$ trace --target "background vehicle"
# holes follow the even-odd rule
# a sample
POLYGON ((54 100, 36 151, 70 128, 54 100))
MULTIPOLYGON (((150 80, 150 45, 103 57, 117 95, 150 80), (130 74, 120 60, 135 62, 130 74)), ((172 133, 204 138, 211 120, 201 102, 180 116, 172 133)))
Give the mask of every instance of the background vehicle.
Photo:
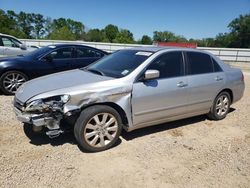
POLYGON ((203 114, 207 114, 211 119, 218 120, 225 118, 230 108, 231 104, 241 99, 244 91, 244 78, 241 71, 230 67, 217 58, 208 53, 190 49, 172 48, 164 48, 157 47, 153 48, 139 48, 122 50, 112 54, 92 64, 84 69, 80 69, 52 75, 40 78, 29 82, 23 85, 17 92, 14 100, 14 104, 17 116, 20 121, 33 125, 34 129, 39 131, 46 127, 47 131, 46 134, 52 137, 57 136, 64 132, 65 128, 59 123, 63 120, 72 125, 67 127, 74 129, 75 137, 81 147, 86 150, 91 151, 101 151, 112 147, 119 137, 122 128, 129 131, 161 123, 203 114))
POLYGON ((0 57, 4 57, 15 56, 19 55, 26 54, 37 49, 39 47, 33 46, 27 46, 20 41, 16 38, 12 36, 3 34, 0 33, 0 57))
POLYGON ((59 44, 57 45, 49 46, 37 49, 37 50, 26 55, 10 58, 4 58, 0 59, 0 89, 3 93, 8 94, 14 94, 20 85, 21 85, 28 80, 45 75, 62 71, 84 67, 108 54, 108 53, 97 49, 81 45, 67 44, 59 44))

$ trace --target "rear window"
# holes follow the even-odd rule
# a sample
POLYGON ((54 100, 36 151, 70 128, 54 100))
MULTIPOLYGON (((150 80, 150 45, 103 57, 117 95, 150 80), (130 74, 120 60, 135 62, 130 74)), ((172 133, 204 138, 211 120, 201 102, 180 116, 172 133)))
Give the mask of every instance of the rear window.
POLYGON ((223 70, 221 68, 216 61, 212 58, 211 58, 213 62, 214 68, 214 72, 221 72, 223 70))
POLYGON ((188 73, 189 75, 198 74, 202 74, 207 73, 214 72, 213 67, 213 63, 210 56, 207 54, 196 52, 186 52, 187 57, 188 61, 188 73))

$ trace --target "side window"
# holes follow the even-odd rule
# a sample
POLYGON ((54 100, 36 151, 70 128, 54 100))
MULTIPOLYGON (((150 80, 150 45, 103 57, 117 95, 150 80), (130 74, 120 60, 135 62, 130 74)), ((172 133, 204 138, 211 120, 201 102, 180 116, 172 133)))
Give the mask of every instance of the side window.
POLYGON ((81 58, 96 57, 102 57, 102 54, 99 52, 91 49, 85 48, 76 48, 76 50, 77 58, 81 58))
POLYGON ((214 68, 214 72, 220 72, 223 70, 221 68, 215 60, 215 58, 214 60, 211 56, 211 58, 213 62, 214 68))
POLYGON ((62 48, 58 49, 54 51, 49 54, 53 59, 63 59, 72 58, 72 48, 62 48))
POLYGON ((11 38, 6 37, 2 37, 3 46, 10 47, 12 47, 19 48, 19 44, 10 39, 11 38))
POLYGON ((208 73, 213 72, 213 64, 209 55, 203 53, 195 52, 186 52, 188 61, 188 73, 189 75, 198 74, 208 73))
POLYGON ((151 69, 158 70, 160 73, 160 78, 168 78, 180 76, 183 76, 184 72, 183 63, 182 52, 169 52, 159 57, 154 61, 150 65, 147 69, 151 69))

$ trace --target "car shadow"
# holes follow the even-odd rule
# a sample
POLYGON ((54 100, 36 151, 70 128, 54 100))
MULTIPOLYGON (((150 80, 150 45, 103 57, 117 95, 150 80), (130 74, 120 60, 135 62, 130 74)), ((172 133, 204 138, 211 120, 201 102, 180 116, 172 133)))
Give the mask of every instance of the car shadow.
MULTIPOLYGON (((87 151, 80 147, 76 140, 74 136, 73 131, 68 131, 55 138, 50 138, 46 135, 45 131, 43 131, 39 133, 33 132, 29 124, 23 124, 23 127, 25 135, 30 139, 29 143, 33 145, 39 146, 44 145, 50 144, 52 146, 58 146, 69 143, 67 144, 77 145, 77 146, 82 152, 89 153, 93 153, 88 151, 87 151)), ((120 138, 118 140, 110 149, 117 146, 122 142, 120 138)))
MULTIPOLYGON (((197 116, 184 119, 166 123, 156 125, 143 128, 135 130, 131 132, 129 132, 123 131, 121 135, 126 141, 132 140, 136 138, 144 136, 153 134, 157 132, 161 132, 173 129, 184 126, 189 125, 190 125, 207 120, 209 118, 205 115, 199 115, 201 116, 197 116)), ((230 113, 236 110, 234 108, 230 108, 229 113, 230 113)), ((211 120, 209 121, 213 121, 215 120, 211 120)))
MULTIPOLYGON (((144 136, 153 134, 157 132, 161 132, 169 130, 188 125, 191 125, 195 123, 204 121, 208 118, 207 117, 206 115, 199 115, 201 116, 197 116, 185 119, 175 121, 167 123, 161 124, 156 125, 135 130, 131 132, 122 131, 121 137, 127 141, 133 140, 133 139, 144 136)), ((45 132, 40 133, 36 133, 30 130, 32 129, 26 126, 31 126, 27 124, 24 124, 23 126, 25 134, 30 140, 30 144, 36 145, 37 146, 50 144, 52 146, 59 146, 68 143, 73 145, 77 145, 78 147, 82 152, 89 153, 89 152, 81 148, 78 144, 76 140, 72 131, 64 133, 57 137, 52 139, 48 137, 45 133, 45 132)), ((117 146, 121 144, 123 140, 119 139, 116 143, 112 148, 117 146)), ((231 107, 229 113, 230 113, 236 110, 232 108, 231 107)))

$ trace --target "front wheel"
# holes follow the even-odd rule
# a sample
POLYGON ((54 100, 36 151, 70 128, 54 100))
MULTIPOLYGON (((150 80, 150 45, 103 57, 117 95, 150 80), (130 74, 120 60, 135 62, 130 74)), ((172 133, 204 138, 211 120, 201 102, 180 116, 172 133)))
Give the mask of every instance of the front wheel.
POLYGON ((220 120, 225 118, 229 111, 231 103, 231 98, 228 92, 221 92, 215 99, 212 107, 208 115, 209 118, 215 120, 220 120))
POLYGON ((5 72, 0 78, 0 88, 4 94, 11 95, 15 94, 15 93, 20 86, 25 82, 29 79, 28 78, 24 73, 17 71, 7 71, 9 72, 5 72))
POLYGON ((79 143, 80 147, 87 151, 94 152, 102 151, 108 149, 114 145, 117 141, 121 133, 122 127, 122 123, 121 118, 118 112, 114 109, 108 106, 102 105, 96 105, 85 109, 81 113, 79 117, 76 122, 74 129, 74 133, 77 141, 79 143))

